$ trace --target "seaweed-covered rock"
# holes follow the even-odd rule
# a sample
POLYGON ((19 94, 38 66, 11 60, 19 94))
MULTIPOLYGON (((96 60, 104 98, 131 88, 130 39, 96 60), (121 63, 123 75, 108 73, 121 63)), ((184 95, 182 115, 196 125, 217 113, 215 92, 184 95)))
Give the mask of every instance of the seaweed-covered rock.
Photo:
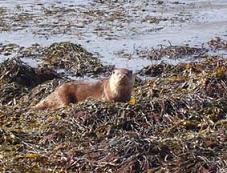
POLYGON ((142 57, 148 58, 154 60, 159 60, 162 58, 168 58, 172 59, 183 58, 190 56, 194 57, 198 57, 205 54, 208 50, 204 48, 191 47, 186 45, 184 46, 175 46, 172 45, 168 46, 161 46, 161 48, 157 49, 138 50, 137 50, 139 55, 142 57))
POLYGON ((65 69, 73 72, 76 76, 81 76, 85 74, 97 73, 100 72, 101 68, 103 67, 99 60, 86 50, 80 45, 67 42, 63 42, 59 43, 55 43, 49 46, 45 51, 43 59, 45 64, 60 69, 65 69))
POLYGON ((18 99, 24 95, 28 94, 30 89, 37 85, 46 81, 49 80, 56 78, 60 78, 60 76, 52 70, 43 68, 33 68, 27 65, 20 60, 18 59, 12 58, 14 59, 9 59, 0 64, 0 84, 1 82, 0 91, 0 104, 17 104, 18 99))
POLYGON ((1 78, 0 78, 2 82, 9 83, 14 82, 23 86, 28 87, 32 87, 43 82, 54 78, 59 77, 55 72, 51 70, 46 68, 47 69, 42 68, 36 69, 29 66, 22 62, 21 60, 13 58, 14 59, 9 59, 0 64, 0 74, 1 78))
POLYGON ((142 69, 138 72, 138 74, 143 75, 149 76, 152 77, 159 77, 163 75, 165 75, 171 73, 180 73, 184 70, 183 69, 180 65, 178 66, 176 66, 164 63, 159 63, 161 64, 156 64, 147 66, 142 69))
POLYGON ((10 83, 8 83, 2 84, 0 86, 0 105, 8 104, 12 105, 13 104, 17 104, 17 102, 16 102, 21 96, 22 95, 26 94, 27 92, 28 94, 28 89, 14 82, 10 83))
POLYGON ((203 113, 198 114, 199 118, 193 115, 194 113, 185 102, 189 98, 183 98, 178 100, 171 98, 167 98, 164 102, 162 98, 149 102, 145 102, 133 105, 122 103, 106 103, 90 100, 76 105, 72 105, 66 108, 53 111, 14 111, 10 110, 7 114, 4 114, 4 121, 9 113, 12 119, 11 124, 6 124, 2 126, 4 130, 3 135, 7 136, 7 141, 13 141, 7 144, 9 148, 16 147, 21 149, 13 150, 5 156, 4 166, 13 169, 34 170, 33 164, 38 163, 36 169, 39 171, 55 170, 56 171, 64 170, 69 172, 82 171, 113 172, 117 171, 121 172, 137 170, 141 172, 145 172, 149 170, 157 171, 162 169, 171 171, 187 172, 188 166, 187 160, 190 160, 191 167, 189 172, 193 170, 195 172, 204 167, 204 169, 218 169, 224 166, 224 152, 227 148, 223 129, 224 123, 223 118, 210 119, 214 112, 219 110, 218 114, 224 114, 220 111, 226 102, 221 102, 215 103, 210 111, 204 109, 210 120, 214 121, 215 125, 203 121, 203 113), (16 127, 20 130, 13 131, 16 127), (211 128, 216 131, 207 130, 211 128), (202 128, 203 132, 198 131, 202 128), (185 108, 185 112, 181 111, 185 108))
POLYGON ((224 40, 219 37, 215 37, 217 38, 211 39, 208 43, 208 44, 211 48, 215 50, 222 49, 227 50, 227 40, 224 40))
POLYGON ((218 68, 214 69, 213 74, 209 77, 206 79, 204 88, 206 93, 209 97, 218 98, 227 97, 227 64, 226 66, 216 67, 218 68))
POLYGON ((0 149, 4 159, 0 163, 0 171, 18 171, 23 170, 29 172, 59 172, 63 171, 68 172, 169 172, 226 172, 226 162, 227 140, 226 136, 227 118, 226 72, 227 60, 219 57, 211 57, 200 62, 187 63, 174 66, 162 71, 161 75, 145 82, 137 83, 133 97, 136 102, 124 103, 108 103, 89 99, 83 102, 55 110, 31 110, 31 106, 51 92, 65 80, 54 79, 38 85, 29 91, 12 106, 0 105, 1 128, 0 133, 0 149))
POLYGON ((17 52, 20 48, 20 46, 16 44, 5 44, 7 45, 0 44, 0 54, 7 56, 11 55, 13 53, 17 52))

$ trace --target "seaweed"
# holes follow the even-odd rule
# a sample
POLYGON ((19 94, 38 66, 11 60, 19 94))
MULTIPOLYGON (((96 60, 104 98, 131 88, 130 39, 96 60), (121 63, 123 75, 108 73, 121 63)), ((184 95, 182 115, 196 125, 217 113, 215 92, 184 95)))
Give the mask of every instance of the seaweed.
POLYGON ((148 49, 142 50, 138 49, 137 51, 137 55, 138 53, 140 57, 144 57, 153 60, 159 60, 163 58, 175 59, 182 58, 190 56, 195 58, 200 57, 208 52, 208 49, 207 49, 203 47, 202 48, 196 47, 191 47, 187 45, 179 46, 175 46, 170 44, 170 46, 166 46, 160 45, 160 48, 156 49, 148 49))
MULTIPOLYGON (((159 0, 151 1, 105 0, 95 0, 86 5, 60 2, 56 4, 43 2, 28 3, 20 1, 15 7, 7 3, 0 8, 0 31, 6 31, 2 37, 12 35, 9 39, 2 39, 3 43, 0 43, 0 52, 1 60, 8 59, 0 64, 0 172, 113 172, 117 173, 130 172, 184 172, 188 173, 227 172, 227 59, 219 55, 226 52, 226 40, 218 37, 211 40, 205 44, 193 47, 188 45, 161 45, 157 48, 137 49, 128 53, 126 49, 115 54, 116 57, 120 55, 129 59, 137 54, 137 58, 149 58, 153 63, 160 62, 152 60, 185 59, 193 62, 175 64, 161 63, 145 67, 138 71, 132 99, 127 103, 107 103, 91 99, 56 110, 46 110, 42 111, 34 110, 31 107, 52 92, 60 85, 70 80, 68 75, 96 77, 100 75, 109 75, 114 66, 104 66, 96 55, 89 52, 79 44, 68 42, 54 43, 46 47, 42 45, 36 44, 26 47, 12 43, 7 44, 15 35, 27 33, 23 39, 16 37, 16 42, 23 40, 24 45, 45 39, 51 42, 63 34, 65 38, 74 38, 96 44, 103 40, 133 41, 139 40, 138 44, 143 42, 143 38, 149 39, 152 34, 163 29, 181 28, 182 24, 192 23, 197 9, 207 9, 207 4, 191 2, 170 2, 159 0), (37 62, 36 67, 32 67, 25 63, 25 59, 31 59, 37 62), (61 75, 55 71, 65 71, 61 75), (164 10, 168 13, 160 15, 164 10)), ((206 16, 201 15, 201 21, 207 22, 206 16)), ((165 34, 161 34, 164 40, 170 38, 165 34)), ((214 6, 214 11, 221 6, 214 6)), ((157 41, 161 41, 158 37, 157 41)))
POLYGON ((197 62, 186 63, 169 66, 161 63, 160 68, 164 67, 158 75, 149 74, 157 77, 136 84, 133 96, 134 100, 128 103, 107 103, 90 99, 80 103, 56 110, 37 111, 29 108, 51 92, 58 86, 69 80, 56 78, 37 85, 26 92, 22 95, 14 105, 0 105, 1 128, 0 133, 0 161, 0 171, 23 172, 115 172, 201 172, 225 172, 227 168, 226 162, 227 140, 226 135, 227 119, 227 78, 226 71, 227 63, 226 59, 219 57, 210 57, 197 62))
POLYGON ((215 50, 222 49, 227 50, 227 41, 220 38, 220 37, 216 37, 212 39, 208 42, 208 44, 211 48, 215 50))
POLYGON ((55 43, 49 46, 45 51, 43 59, 44 60, 44 64, 46 64, 51 67, 53 67, 59 69, 66 69, 71 71, 77 76, 82 76, 85 74, 94 74, 98 73, 103 70, 102 69, 103 66, 97 58, 83 48, 82 47, 81 45, 75 44, 68 42, 64 42, 60 43, 55 43))
POLYGON ((20 60, 15 58, 11 59, 9 59, 0 64, 0 71, 1 81, 4 83, 9 83, 14 82, 23 86, 29 87, 33 87, 45 81, 58 77, 57 73, 47 68, 46 69, 42 68, 33 68, 24 63, 20 60))
POLYGON ((56 78, 60 78, 60 76, 55 72, 47 68, 33 68, 24 63, 19 59, 15 58, 11 58, 13 59, 8 59, 2 63, 0 65, 0 84, 1 82, 0 90, 0 104, 16 104, 17 100, 21 97, 29 92, 29 90, 37 85, 49 80, 56 78))

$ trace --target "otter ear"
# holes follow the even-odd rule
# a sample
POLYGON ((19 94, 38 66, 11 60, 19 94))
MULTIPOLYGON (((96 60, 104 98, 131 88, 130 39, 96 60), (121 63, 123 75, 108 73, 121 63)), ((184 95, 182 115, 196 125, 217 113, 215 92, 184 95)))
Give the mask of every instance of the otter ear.
POLYGON ((130 70, 129 69, 128 74, 132 75, 134 73, 132 72, 134 71, 130 70))

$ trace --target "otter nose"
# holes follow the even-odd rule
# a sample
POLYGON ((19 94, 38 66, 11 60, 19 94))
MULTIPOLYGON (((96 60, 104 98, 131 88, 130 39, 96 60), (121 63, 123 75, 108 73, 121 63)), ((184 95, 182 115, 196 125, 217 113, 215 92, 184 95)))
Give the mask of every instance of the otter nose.
POLYGON ((122 74, 120 78, 122 79, 126 79, 127 75, 128 74, 122 74))

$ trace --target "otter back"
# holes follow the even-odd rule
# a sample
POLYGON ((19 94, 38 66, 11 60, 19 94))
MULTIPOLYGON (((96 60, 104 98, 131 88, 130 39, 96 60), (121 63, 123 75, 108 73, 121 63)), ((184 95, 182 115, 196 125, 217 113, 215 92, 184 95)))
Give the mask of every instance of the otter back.
POLYGON ((72 82, 66 83, 59 87, 52 93, 42 100, 36 105, 32 108, 37 109, 41 109, 52 108, 54 109, 63 107, 68 105, 71 103, 76 103, 82 101, 83 101, 88 98, 93 98, 98 100, 112 102, 110 101, 117 102, 126 102, 130 100, 131 94, 133 87, 134 81, 133 76, 131 71, 126 69, 115 69, 113 73, 110 77, 109 79, 97 81, 98 82, 72 82))

